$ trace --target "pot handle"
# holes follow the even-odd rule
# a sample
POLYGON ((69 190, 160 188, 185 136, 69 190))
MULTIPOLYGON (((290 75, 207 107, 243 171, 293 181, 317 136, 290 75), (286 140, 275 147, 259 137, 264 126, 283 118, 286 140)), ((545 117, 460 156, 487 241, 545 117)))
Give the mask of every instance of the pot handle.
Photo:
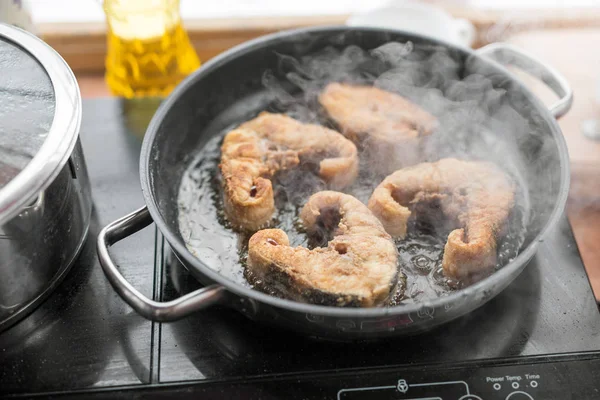
POLYGON ((549 107, 550 113, 557 119, 563 116, 570 110, 573 100, 573 93, 569 84, 563 75, 550 66, 517 48, 511 45, 503 43, 494 43, 485 46, 475 52, 478 54, 487 57, 503 65, 511 65, 517 67, 539 79, 552 89, 560 98, 558 101, 549 107))
POLYGON ((108 250, 110 246, 150 225, 153 221, 148 210, 145 206, 105 226, 98 235, 97 244, 98 258, 106 276, 113 287, 126 303, 142 316, 152 321, 161 322, 175 321, 214 304, 223 298, 225 293, 225 287, 217 284, 202 288, 171 301, 165 302, 159 302, 149 299, 132 286, 122 275, 111 258, 108 250))

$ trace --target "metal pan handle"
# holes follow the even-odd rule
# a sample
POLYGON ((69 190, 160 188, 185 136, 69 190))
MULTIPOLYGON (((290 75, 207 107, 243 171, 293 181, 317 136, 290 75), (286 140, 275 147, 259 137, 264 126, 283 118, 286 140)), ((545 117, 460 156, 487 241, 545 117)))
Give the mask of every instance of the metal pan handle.
POLYGON ((503 43, 493 43, 478 49, 475 53, 489 58, 503 65, 511 65, 517 67, 539 79, 552 89, 560 98, 556 103, 549 107, 550 113, 557 119, 566 114, 571 108, 573 101, 573 93, 571 88, 564 76, 554 69, 543 62, 511 45, 503 43))
POLYGON ((132 286, 122 275, 111 258, 108 250, 110 246, 150 225, 153 221, 147 207, 143 207, 109 224, 100 231, 97 241, 97 250, 100 263, 109 281, 117 293, 139 314, 149 320, 160 322, 164 322, 177 320, 216 303, 224 297, 225 287, 216 284, 197 290, 172 301, 164 302, 154 301, 146 297, 132 286))

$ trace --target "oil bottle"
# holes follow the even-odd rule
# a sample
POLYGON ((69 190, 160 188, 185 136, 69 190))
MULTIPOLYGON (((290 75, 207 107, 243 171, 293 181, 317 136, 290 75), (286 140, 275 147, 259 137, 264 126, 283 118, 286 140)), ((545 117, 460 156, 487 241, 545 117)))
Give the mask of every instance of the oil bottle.
POLYGON ((165 97, 182 79, 200 66, 200 62, 182 25, 179 7, 179 0, 104 0, 103 5, 106 16, 108 30, 107 34, 106 81, 111 91, 114 95, 126 98, 153 97, 158 98, 165 97))

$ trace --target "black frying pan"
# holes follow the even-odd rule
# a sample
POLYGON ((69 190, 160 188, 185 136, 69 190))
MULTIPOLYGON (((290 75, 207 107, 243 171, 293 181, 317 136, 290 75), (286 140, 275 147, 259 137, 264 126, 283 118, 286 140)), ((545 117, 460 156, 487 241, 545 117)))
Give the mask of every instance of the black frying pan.
MULTIPOLYGON (((252 319, 274 323, 296 331, 323 337, 358 338, 396 335, 421 331, 454 319, 477 308, 495 296, 520 274, 534 254, 545 233, 557 222, 564 209, 569 185, 569 160, 566 145, 555 119, 565 114, 571 106, 572 94, 564 79, 553 69, 507 45, 495 44, 476 51, 465 49, 404 32, 369 28, 327 27, 287 31, 263 37, 236 47, 211 60, 178 86, 156 113, 145 135, 140 162, 141 182, 146 206, 106 226, 98 237, 98 250, 100 261, 108 279, 125 301, 144 317, 157 321, 175 320, 217 303, 228 304, 252 319), (444 156, 464 152, 494 161, 500 165, 510 164, 520 178, 530 205, 526 234, 518 256, 490 276, 470 286, 440 298, 420 303, 390 307, 349 309, 306 304, 274 297, 234 282, 211 268, 189 252, 179 231, 177 199, 181 178, 188 164, 207 141, 227 126, 233 126, 269 107, 273 100, 264 84, 266 70, 279 82, 289 82, 289 65, 305 56, 327 51, 342 52, 350 45, 366 50, 374 49, 396 41, 416 55, 406 74, 388 75, 416 90, 406 94, 426 108, 429 94, 419 89, 434 89, 458 105, 470 104, 470 110, 446 108, 446 123, 457 122, 457 129, 470 134, 456 137, 446 143, 444 156), (205 287, 173 301, 161 303, 146 298, 125 280, 111 259, 108 250, 111 245, 148 225, 154 221, 179 259, 205 287), (510 64, 537 76, 562 98, 549 109, 503 66, 510 64), (442 57, 443 64, 430 61, 442 57)), ((386 72, 392 60, 382 60, 379 53, 379 62, 365 64, 356 79, 371 81, 386 72)), ((317 79, 332 80, 348 78, 345 67, 338 67, 317 79)))

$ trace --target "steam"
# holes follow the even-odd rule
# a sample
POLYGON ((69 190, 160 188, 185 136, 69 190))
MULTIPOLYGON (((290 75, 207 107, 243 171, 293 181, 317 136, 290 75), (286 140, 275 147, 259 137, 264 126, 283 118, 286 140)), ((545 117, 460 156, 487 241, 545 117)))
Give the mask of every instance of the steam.
MULTIPOLYGON (((506 88, 495 85, 490 78, 478 73, 468 73, 470 60, 459 60, 446 47, 431 45, 415 45, 411 43, 390 42, 374 49, 366 50, 353 45, 340 50, 333 47, 328 47, 318 52, 297 59, 280 53, 278 71, 267 71, 263 77, 263 85, 273 94, 272 112, 283 112, 301 121, 321 124, 335 128, 318 103, 317 96, 329 82, 342 82, 375 86, 407 98, 437 117, 440 123, 439 127, 433 135, 423 140, 423 146, 416 158, 413 150, 409 155, 401 145, 394 149, 395 158, 411 160, 407 164, 418 162, 432 161, 451 156, 466 159, 487 160, 495 162, 519 180, 519 171, 526 167, 527 160, 520 159, 518 150, 524 136, 530 135, 533 129, 525 118, 515 108, 514 102, 506 88)), ((369 159, 368 170, 391 172, 390 167, 394 161, 384 157, 369 159)))
MULTIPOLYGON (((547 193, 550 188, 540 191, 527 187, 532 176, 524 176, 522 172, 530 170, 538 157, 544 158, 550 135, 545 135, 530 122, 531 116, 523 109, 529 106, 508 80, 485 69, 476 58, 461 58, 444 46, 394 42, 390 42, 373 49, 363 49, 353 45, 341 49, 332 47, 298 58, 278 53, 279 63, 277 70, 264 72, 263 83, 274 99, 269 111, 285 113, 304 122, 317 123, 335 129, 335 124, 328 117, 318 102, 318 95, 329 82, 340 82, 374 86, 403 96, 434 115, 439 120, 439 127, 432 135, 424 138, 418 151, 408 150, 401 143, 390 152, 378 152, 376 157, 365 158, 364 148, 361 154, 361 172, 356 184, 344 190, 366 203, 374 187, 388 174, 399 168, 420 162, 435 161, 445 157, 494 162, 512 177, 518 188, 516 209, 520 222, 515 226, 524 227, 530 222, 530 201, 548 201, 554 198, 547 193), (535 198, 528 198, 530 192, 535 198)), ((299 206, 316 190, 321 190, 325 185, 321 182, 316 185, 303 174, 283 177, 278 183, 280 195, 299 206)), ((524 230, 510 233, 521 236, 518 241, 523 244, 524 230)))

